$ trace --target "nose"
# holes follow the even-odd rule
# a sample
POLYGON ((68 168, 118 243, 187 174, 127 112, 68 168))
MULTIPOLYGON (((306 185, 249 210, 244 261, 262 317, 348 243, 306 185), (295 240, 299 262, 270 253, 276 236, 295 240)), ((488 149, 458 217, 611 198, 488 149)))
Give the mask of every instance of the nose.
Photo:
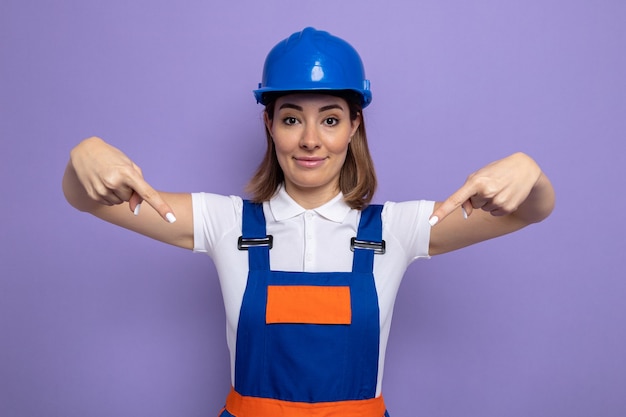
POLYGON ((320 142, 319 133, 314 123, 312 124, 310 123, 305 126, 300 139, 300 147, 307 150, 313 150, 320 147, 320 142))

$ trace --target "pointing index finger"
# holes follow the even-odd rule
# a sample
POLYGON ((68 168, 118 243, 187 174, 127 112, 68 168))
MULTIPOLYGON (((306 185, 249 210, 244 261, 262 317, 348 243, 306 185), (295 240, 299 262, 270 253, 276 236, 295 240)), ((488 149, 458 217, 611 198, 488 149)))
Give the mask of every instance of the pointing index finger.
POLYGON ((469 200, 476 192, 466 183, 439 205, 432 214, 429 220, 430 225, 434 226, 453 212, 460 207, 462 208, 464 217, 465 218, 472 214, 473 208, 469 200))
POLYGON ((143 178, 138 178, 133 185, 133 188, 136 194, 144 201, 156 210, 162 218, 170 223, 173 223, 177 220, 171 208, 163 199, 158 192, 147 183, 143 178))

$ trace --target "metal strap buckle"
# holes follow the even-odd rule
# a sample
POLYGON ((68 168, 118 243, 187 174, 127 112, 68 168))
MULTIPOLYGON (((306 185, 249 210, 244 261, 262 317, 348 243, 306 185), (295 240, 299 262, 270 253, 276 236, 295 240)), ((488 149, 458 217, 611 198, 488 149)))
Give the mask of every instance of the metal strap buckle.
POLYGON ((243 238, 243 236, 239 236, 237 247, 240 250, 246 250, 251 247, 268 246, 269 249, 272 249, 273 245, 273 235, 268 235, 264 238, 243 238))
POLYGON ((353 253, 355 248, 373 250, 375 254, 384 254, 386 251, 386 245, 384 240, 377 242, 371 241, 357 240, 356 237, 351 238, 350 248, 353 253))

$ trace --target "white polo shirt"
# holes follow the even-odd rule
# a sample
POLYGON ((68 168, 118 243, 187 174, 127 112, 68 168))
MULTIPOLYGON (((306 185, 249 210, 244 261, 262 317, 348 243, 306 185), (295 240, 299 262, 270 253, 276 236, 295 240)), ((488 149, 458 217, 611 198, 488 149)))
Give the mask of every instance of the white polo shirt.
MULTIPOLYGON (((341 193, 319 208, 307 210, 298 205, 281 187, 276 195, 263 205, 267 226, 267 233, 274 236, 273 247, 270 252, 270 266, 272 270, 304 272, 349 272, 352 268, 353 253, 350 249, 350 239, 356 236, 361 211, 352 209, 345 203, 341 193)), ((242 220, 243 202, 241 197, 201 193, 193 193, 192 197, 194 226, 194 252, 206 253, 212 258, 217 270, 224 300, 227 323, 227 340, 231 362, 231 381, 234 387, 234 372, 237 326, 242 299, 246 286, 248 270, 248 252, 237 250, 237 239, 242 233, 242 220)), ((434 202, 421 200, 398 203, 386 202, 382 213, 383 238, 386 242, 386 253, 374 257, 374 277, 379 300, 381 337, 378 379, 376 395, 380 396, 386 348, 397 290, 408 265, 418 258, 428 258, 430 231, 428 220, 433 210, 434 202)))

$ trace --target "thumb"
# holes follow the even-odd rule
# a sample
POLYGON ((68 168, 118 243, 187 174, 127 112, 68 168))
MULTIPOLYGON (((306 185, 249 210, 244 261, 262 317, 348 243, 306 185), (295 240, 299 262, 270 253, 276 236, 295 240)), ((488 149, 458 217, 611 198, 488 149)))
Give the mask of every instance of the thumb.
POLYGON ((136 216, 138 215, 140 210, 141 204, 144 200, 134 191, 133 191, 129 200, 129 207, 130 209, 134 214, 136 216))

